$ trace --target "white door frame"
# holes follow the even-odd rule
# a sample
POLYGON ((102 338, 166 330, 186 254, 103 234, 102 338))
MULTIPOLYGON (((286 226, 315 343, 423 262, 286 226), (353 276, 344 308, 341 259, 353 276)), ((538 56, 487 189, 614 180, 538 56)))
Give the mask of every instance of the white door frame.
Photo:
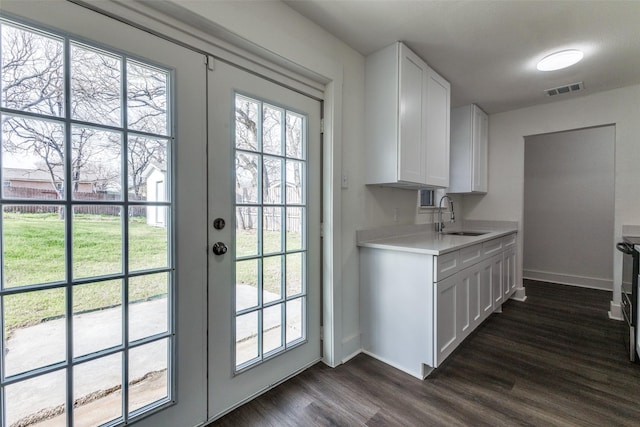
POLYGON ((324 119, 323 158, 323 219, 324 223, 323 244, 323 360, 328 366, 335 367, 342 363, 348 355, 343 354, 342 290, 341 243, 342 228, 341 215, 342 128, 343 106, 343 65, 327 58, 309 65, 302 63, 298 64, 252 43, 221 27, 212 28, 216 33, 216 37, 190 25, 184 16, 182 20, 175 9, 159 9, 172 6, 163 2, 143 4, 119 0, 67 0, 108 15, 149 31, 160 37, 168 39, 242 67, 313 97, 322 98, 324 119), (189 31, 182 30, 188 27, 189 31))

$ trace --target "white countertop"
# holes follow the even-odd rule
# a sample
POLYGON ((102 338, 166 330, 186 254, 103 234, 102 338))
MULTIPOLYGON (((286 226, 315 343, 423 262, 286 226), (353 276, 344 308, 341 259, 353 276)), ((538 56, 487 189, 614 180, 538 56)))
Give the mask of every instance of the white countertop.
POLYGON ((487 233, 477 236, 465 236, 440 234, 433 231, 433 224, 382 227, 377 229, 359 231, 357 235, 358 246, 372 248, 433 255, 439 255, 516 232, 518 228, 516 222, 504 222, 472 221, 454 227, 448 224, 444 232, 463 231, 481 231, 487 233))

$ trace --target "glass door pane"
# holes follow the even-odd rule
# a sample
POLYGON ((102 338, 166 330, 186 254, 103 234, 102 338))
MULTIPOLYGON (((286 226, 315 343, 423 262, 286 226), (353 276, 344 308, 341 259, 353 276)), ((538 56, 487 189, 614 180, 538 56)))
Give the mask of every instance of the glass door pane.
POLYGON ((235 370, 239 371, 260 362, 269 356, 281 353, 303 341, 306 336, 306 324, 303 315, 305 302, 304 269, 303 259, 307 250, 305 239, 306 212, 305 207, 306 194, 305 179, 306 164, 305 153, 306 116, 270 104, 260 99, 237 94, 235 98, 235 187, 236 199, 235 248, 236 306, 235 329, 236 351, 235 370))

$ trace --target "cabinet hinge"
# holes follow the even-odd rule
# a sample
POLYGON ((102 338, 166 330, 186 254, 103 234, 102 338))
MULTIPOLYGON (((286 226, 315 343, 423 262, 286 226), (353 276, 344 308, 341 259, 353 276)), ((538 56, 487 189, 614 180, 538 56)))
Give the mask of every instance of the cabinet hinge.
POLYGON ((325 130, 325 121, 323 117, 320 121, 320 133, 323 134, 324 134, 325 130))
POLYGON ((320 340, 324 340, 324 328, 322 325, 320 328, 320 340))
POLYGON ((324 237, 324 223, 320 223, 320 237, 324 237))

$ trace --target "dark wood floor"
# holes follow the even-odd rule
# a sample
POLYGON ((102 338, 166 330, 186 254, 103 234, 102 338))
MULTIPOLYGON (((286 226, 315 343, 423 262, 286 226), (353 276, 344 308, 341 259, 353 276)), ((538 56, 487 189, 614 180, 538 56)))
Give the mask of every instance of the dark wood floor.
POLYGON ((494 314, 469 337, 447 361, 423 382, 362 354, 334 369, 318 364, 290 380, 215 422, 211 426, 463 426, 506 426, 521 425, 544 426, 640 426, 640 365, 629 363, 623 341, 624 323, 607 319, 610 292, 525 281, 528 298, 524 303, 510 300, 503 305, 503 314, 494 314))

